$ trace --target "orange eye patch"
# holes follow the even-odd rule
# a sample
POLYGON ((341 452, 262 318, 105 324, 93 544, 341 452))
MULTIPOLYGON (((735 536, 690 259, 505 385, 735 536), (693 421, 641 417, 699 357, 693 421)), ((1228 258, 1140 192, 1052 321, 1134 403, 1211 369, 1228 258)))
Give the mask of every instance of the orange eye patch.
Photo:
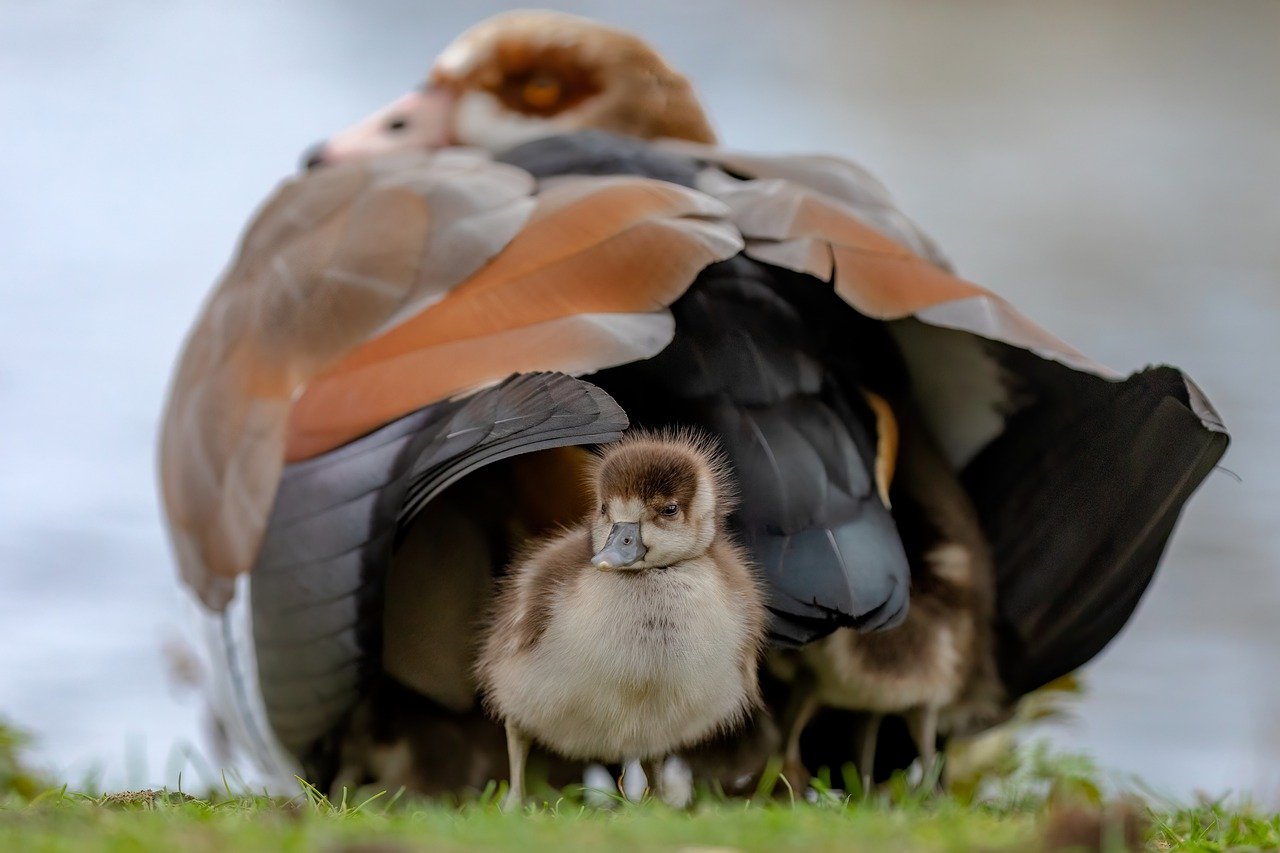
POLYGON ((548 74, 538 74, 528 80, 521 88, 521 97, 528 105, 537 109, 548 109, 554 106, 560 100, 562 92, 562 85, 558 79, 548 74))
POLYGON ((596 68, 584 64, 576 51, 564 47, 532 46, 525 41, 509 41, 499 45, 495 51, 494 60, 481 70, 477 69, 464 84, 491 92, 507 109, 528 115, 547 117, 557 115, 600 93, 602 85, 596 68))

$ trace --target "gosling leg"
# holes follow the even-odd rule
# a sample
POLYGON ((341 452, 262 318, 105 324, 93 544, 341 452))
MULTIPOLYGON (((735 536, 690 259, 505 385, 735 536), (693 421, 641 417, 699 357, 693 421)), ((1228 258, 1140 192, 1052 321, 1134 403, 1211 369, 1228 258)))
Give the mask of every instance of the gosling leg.
POLYGON ((926 706, 912 710, 904 716, 911 736, 919 752, 922 770, 922 784, 931 778, 936 769, 937 755, 936 745, 939 710, 938 706, 926 706))
POLYGON ((809 679, 798 678, 793 685, 782 720, 782 727, 785 740, 782 769, 783 776, 794 791, 803 791, 808 785, 810 775, 801 758, 801 737, 805 728, 818 709, 820 703, 818 695, 809 679))
POLYGON ((509 764, 509 788, 502 805, 504 811, 517 810, 523 806, 525 795, 524 787, 526 762, 530 746, 530 739, 512 723, 506 723, 506 729, 509 764))
POLYGON ((879 729, 883 714, 868 712, 860 734, 861 740, 858 765, 861 776, 864 797, 870 794, 874 780, 874 764, 877 746, 879 729))
POLYGON ((664 757, 657 757, 641 761, 641 766, 645 775, 649 792, 656 800, 666 803, 666 796, 663 774, 664 757))

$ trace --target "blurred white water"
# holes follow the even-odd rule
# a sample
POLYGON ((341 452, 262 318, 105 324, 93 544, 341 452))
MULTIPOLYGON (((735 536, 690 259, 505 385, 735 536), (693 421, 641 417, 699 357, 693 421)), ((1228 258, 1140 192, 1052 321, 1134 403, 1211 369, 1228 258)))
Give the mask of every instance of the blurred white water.
MULTIPOLYGON (((1273 0, 1108 2, 727 2, 614 2, 556 4, 641 31, 696 81, 728 144, 760 150, 830 151, 854 157, 878 173, 970 278, 997 289, 1069 341, 1119 370, 1168 361, 1189 370, 1220 409, 1235 437, 1226 463, 1243 481, 1215 473, 1192 501, 1156 581, 1125 634, 1086 671, 1089 693, 1074 724, 1054 736, 1170 793, 1251 789, 1271 799, 1280 791, 1280 622, 1280 407, 1275 376, 1280 360, 1280 8, 1273 0)), ((434 53, 462 28, 506 4, 290 3, 10 3, 0 7, 0 110, 6 130, 0 176, 0 712, 39 732, 44 759, 75 780, 99 766, 107 786, 173 783, 181 762, 174 745, 200 740, 200 702, 169 687, 159 646, 186 631, 188 616, 161 529, 152 468, 154 433, 170 366, 186 329, 250 212, 307 145, 416 83, 434 53)))

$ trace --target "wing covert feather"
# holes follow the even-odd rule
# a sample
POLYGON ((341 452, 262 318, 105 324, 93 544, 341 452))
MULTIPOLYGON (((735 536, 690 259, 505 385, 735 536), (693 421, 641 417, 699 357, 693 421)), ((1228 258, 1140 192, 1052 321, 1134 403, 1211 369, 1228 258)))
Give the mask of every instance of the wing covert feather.
POLYGON ((714 218, 728 212, 723 205, 693 190, 650 179, 626 177, 559 180, 542 192, 527 225, 498 257, 435 305, 355 349, 309 385, 292 411, 287 442, 289 460, 311 457, 430 402, 499 380, 512 372, 557 371, 575 375, 654 355, 670 341, 667 307, 681 295, 703 267, 736 254, 742 244, 735 230, 714 218), (607 322, 604 317, 631 317, 631 321, 607 322))
POLYGON ((208 605, 221 608, 232 595, 232 578, 252 565, 283 465, 324 453, 422 406, 499 381, 514 372, 549 370, 580 374, 657 354, 671 339, 672 321, 665 307, 681 295, 703 267, 737 253, 743 245, 723 203, 687 187, 639 177, 580 177, 550 181, 540 188, 526 171, 474 152, 454 150, 431 154, 406 152, 312 173, 282 185, 249 227, 234 262, 199 316, 176 371, 161 434, 161 480, 182 575, 208 605))
POLYGON ((285 428, 294 396, 314 375, 394 319, 401 309, 457 285, 506 245, 532 210, 533 178, 520 170, 465 151, 437 154, 405 154, 318 172, 285 183, 266 203, 242 241, 236 258, 209 298, 189 336, 172 382, 160 440, 161 485, 182 575, 210 607, 223 607, 232 594, 232 578, 252 564, 284 461, 285 428), (468 247, 444 256, 423 249, 438 240, 468 247))

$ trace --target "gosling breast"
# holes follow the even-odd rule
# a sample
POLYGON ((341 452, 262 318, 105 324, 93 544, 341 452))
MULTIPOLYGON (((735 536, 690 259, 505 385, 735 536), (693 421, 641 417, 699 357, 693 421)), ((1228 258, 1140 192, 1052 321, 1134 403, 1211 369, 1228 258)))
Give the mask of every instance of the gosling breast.
POLYGON ((763 602, 750 571, 733 545, 717 539, 706 554, 664 569, 598 572, 591 564, 591 544, 587 529, 576 529, 550 541, 513 568, 497 598, 495 618, 486 637, 478 672, 490 710, 549 748, 570 758, 612 761, 655 758, 704 739, 739 722, 758 701, 757 664, 764 622, 763 602))

